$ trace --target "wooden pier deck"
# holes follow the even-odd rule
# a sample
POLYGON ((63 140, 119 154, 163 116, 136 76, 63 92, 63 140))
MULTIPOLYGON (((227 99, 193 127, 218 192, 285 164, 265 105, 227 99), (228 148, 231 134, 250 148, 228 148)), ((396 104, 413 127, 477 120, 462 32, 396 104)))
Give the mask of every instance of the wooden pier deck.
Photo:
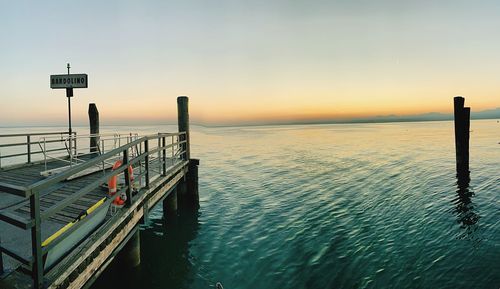
MULTIPOLYGON (((33 151, 29 134, 16 136, 27 137, 27 143, 14 143, 13 146, 28 146, 25 153, 14 153, 10 156, 27 156, 28 162, 0 169, 0 288, 88 288, 114 258, 138 232, 138 224, 148 216, 148 211, 160 201, 164 200, 164 208, 177 210, 177 197, 198 207, 197 172, 198 160, 189 159, 189 132, 186 97, 180 97, 179 133, 161 133, 145 136, 127 137, 127 141, 114 146, 105 152, 102 136, 97 134, 81 137, 72 134, 60 139, 67 156, 47 159, 47 151, 61 151, 57 149, 47 149, 41 152, 45 157, 44 161, 32 162, 32 155, 40 152, 33 151), (114 177, 118 180, 117 192, 112 197, 109 193, 108 181, 114 177), (126 200, 123 206, 114 206, 113 201, 120 195, 126 200), (90 143, 97 147, 82 147, 81 143, 90 143)), ((0 142, 0 148, 9 146, 0 142)))

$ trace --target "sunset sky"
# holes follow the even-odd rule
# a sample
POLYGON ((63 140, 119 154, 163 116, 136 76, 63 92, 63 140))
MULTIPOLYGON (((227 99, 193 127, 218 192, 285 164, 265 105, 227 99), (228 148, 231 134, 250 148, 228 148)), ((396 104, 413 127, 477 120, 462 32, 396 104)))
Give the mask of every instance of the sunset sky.
POLYGON ((451 112, 453 95, 464 95, 468 104, 476 111, 500 107, 500 1, 275 1, 0 1, 0 125, 19 124, 65 124, 67 117, 67 104, 64 90, 51 90, 48 75, 66 73, 66 62, 71 62, 73 73, 88 73, 89 88, 76 90, 72 103, 75 123, 87 123, 87 103, 96 102, 103 123, 150 122, 172 122, 176 116, 176 96, 189 95, 191 117, 194 122, 205 124, 223 124, 305 119, 341 119, 391 114, 404 115, 431 112, 451 112))

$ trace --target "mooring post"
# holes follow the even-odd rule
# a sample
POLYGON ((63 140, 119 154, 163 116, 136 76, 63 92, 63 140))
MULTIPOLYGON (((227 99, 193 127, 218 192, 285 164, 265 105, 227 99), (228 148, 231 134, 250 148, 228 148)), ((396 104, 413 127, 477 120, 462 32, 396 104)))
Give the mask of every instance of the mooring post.
POLYGON ((188 167, 188 171, 184 180, 181 180, 177 186, 179 197, 182 201, 182 203, 191 207, 198 208, 199 206, 198 179, 198 171, 199 159, 190 159, 190 139, 189 124, 188 101, 188 96, 180 96, 177 98, 178 110, 178 124, 179 132, 185 132, 185 136, 181 136, 180 140, 186 140, 186 143, 180 147, 186 152, 181 159, 189 161, 188 167))
POLYGON ((97 108, 95 104, 90 102, 89 106, 88 111, 90 126, 90 153, 94 156, 98 154, 99 150, 98 151, 99 137, 99 113, 97 108))
POLYGON ((456 169, 458 175, 469 174, 469 150, 470 128, 470 107, 464 107, 465 98, 458 96, 454 98, 454 117, 455 137, 456 159, 456 169))
POLYGON ((177 98, 178 116, 178 128, 179 132, 185 132, 185 135, 181 135, 179 140, 187 142, 181 145, 182 150, 186 152, 182 155, 184 160, 189 160, 190 156, 190 147, 189 124, 188 101, 188 96, 180 96, 177 98))
POLYGON ((169 220, 170 219, 175 218, 177 215, 178 204, 177 195, 177 187, 171 191, 163 201, 163 212, 165 219, 169 220))

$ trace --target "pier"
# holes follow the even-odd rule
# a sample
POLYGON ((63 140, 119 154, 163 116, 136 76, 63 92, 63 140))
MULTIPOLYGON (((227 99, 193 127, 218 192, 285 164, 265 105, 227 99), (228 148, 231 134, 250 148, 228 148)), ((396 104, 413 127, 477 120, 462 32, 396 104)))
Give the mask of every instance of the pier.
POLYGON ((179 132, 160 132, 156 134, 143 136, 135 134, 99 134, 99 116, 96 105, 89 106, 90 135, 81 135, 71 132, 32 133, 0 135, 0 149, 4 152, 0 156, 0 288, 88 288, 120 252, 130 267, 140 264, 139 226, 147 217, 150 209, 162 202, 166 218, 175 218, 179 202, 188 207, 198 207, 198 160, 190 158, 188 98, 183 96, 177 99, 179 132), (112 178, 116 179, 116 194, 112 192, 112 178), (117 197, 124 203, 119 204, 117 197))

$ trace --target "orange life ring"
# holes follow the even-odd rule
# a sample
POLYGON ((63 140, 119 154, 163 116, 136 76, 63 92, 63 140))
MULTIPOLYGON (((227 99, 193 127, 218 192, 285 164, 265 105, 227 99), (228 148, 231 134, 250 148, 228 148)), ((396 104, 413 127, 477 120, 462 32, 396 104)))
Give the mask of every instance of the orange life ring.
MULTIPOLYGON (((113 175, 108 181, 109 195, 112 196, 117 192, 117 175, 113 175)), ((133 168, 131 165, 128 167, 128 171, 132 185, 134 180, 133 168)), ((117 160, 114 165, 113 164, 112 170, 114 170, 118 168, 122 165, 122 161, 121 160, 117 160)))

